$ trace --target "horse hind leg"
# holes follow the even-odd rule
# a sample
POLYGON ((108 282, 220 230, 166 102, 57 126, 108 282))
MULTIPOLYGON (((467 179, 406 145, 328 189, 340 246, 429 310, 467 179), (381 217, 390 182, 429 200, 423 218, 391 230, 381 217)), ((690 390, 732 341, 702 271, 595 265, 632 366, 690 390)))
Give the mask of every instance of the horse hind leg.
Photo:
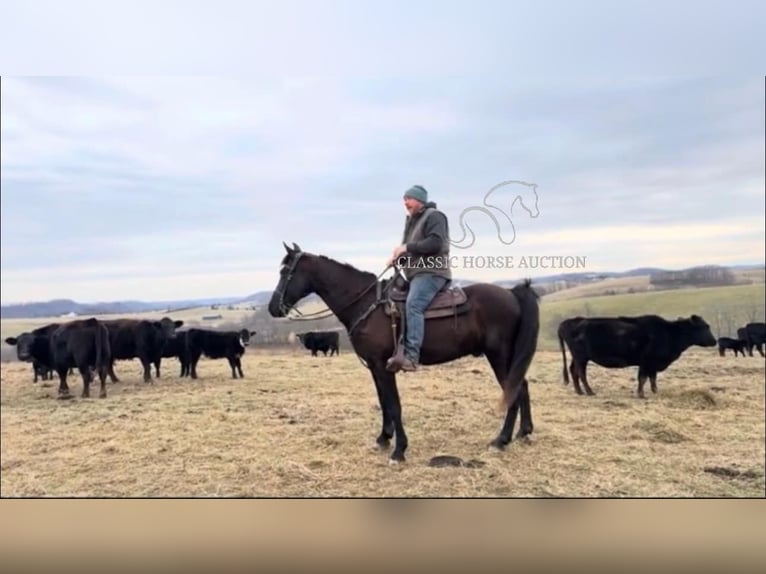
POLYGON ((518 400, 521 413, 520 427, 516 436, 517 440, 532 434, 534 427, 532 419, 531 404, 527 380, 525 377, 518 400))
MULTIPOLYGON (((511 442, 516 419, 521 408, 521 419, 517 439, 530 435, 533 430, 527 380, 524 379, 521 390, 513 404, 507 408, 503 425, 497 437, 490 442, 490 447, 502 451, 511 442)), ((510 358, 503 353, 486 355, 501 388, 510 367, 510 358)))

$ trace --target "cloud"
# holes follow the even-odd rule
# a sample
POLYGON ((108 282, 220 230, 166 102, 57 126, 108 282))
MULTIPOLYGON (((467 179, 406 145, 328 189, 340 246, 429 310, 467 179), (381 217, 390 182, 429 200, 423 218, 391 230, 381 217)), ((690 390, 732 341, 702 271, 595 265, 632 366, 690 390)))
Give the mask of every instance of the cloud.
MULTIPOLYGON (((761 81, 731 78, 639 78, 593 82, 496 77, 423 79, 380 76, 370 79, 312 76, 290 78, 192 77, 6 78, 2 82, 1 156, 3 302, 68 296, 78 300, 177 298, 239 295, 274 287, 284 240, 379 273, 401 235, 404 216, 400 194, 414 182, 427 186, 433 200, 449 215, 452 239, 460 238, 460 212, 482 203, 486 192, 498 182, 514 178, 538 184, 540 216, 533 219, 516 206, 511 214, 517 236, 512 248, 528 254, 584 254, 594 268, 762 261, 764 248, 763 114, 761 81)), ((465 218, 477 235, 477 250, 498 249, 495 228, 483 214, 471 213, 465 218)), ((481 279, 504 279, 505 270, 481 271, 481 279)), ((497 205, 510 208, 512 196, 499 196, 497 205)))

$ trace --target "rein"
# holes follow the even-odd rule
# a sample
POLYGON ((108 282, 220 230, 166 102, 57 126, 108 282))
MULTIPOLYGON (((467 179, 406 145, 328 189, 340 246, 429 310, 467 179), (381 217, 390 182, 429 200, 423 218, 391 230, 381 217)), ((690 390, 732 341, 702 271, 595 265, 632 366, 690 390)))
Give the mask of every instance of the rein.
POLYGON ((335 313, 329 307, 310 313, 305 314, 295 307, 287 309, 284 303, 284 294, 293 276, 298 262, 303 253, 300 251, 291 263, 283 289, 279 291, 280 295, 279 306, 280 310, 284 313, 287 319, 291 321, 310 321, 323 319, 331 317, 345 310, 358 301, 368 292, 377 285, 377 292, 376 301, 357 319, 353 323, 348 331, 349 337, 358 324, 368 317, 377 306, 386 302, 382 297, 383 293, 380 287, 380 278, 392 267, 397 267, 394 265, 388 265, 376 278, 372 283, 341 308, 335 313), (288 317, 289 313, 294 310, 299 316, 297 317, 288 317))
MULTIPOLYGON (((387 265, 385 269, 378 275, 374 281, 335 313, 328 307, 322 310, 306 314, 295 308, 287 309, 284 303, 284 295, 293 276, 298 262, 303 253, 299 251, 292 261, 283 287, 280 291, 279 307, 289 321, 307 321, 328 318, 345 310, 358 301, 375 286, 376 294, 375 301, 348 327, 348 334, 350 338, 355 329, 379 306, 386 303, 385 295, 394 283, 394 279, 383 287, 380 281, 381 277, 391 268, 395 268, 395 275, 401 273, 400 268, 395 263, 387 265), (289 317, 290 310, 294 310, 300 317, 289 317)), ((357 357, 364 368, 369 368, 368 364, 357 353, 357 357)))

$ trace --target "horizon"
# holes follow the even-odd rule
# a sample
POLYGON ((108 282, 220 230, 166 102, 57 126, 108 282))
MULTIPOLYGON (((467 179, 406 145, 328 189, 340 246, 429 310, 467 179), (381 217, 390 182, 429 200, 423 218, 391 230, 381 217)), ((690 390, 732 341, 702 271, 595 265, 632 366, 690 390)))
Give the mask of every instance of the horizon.
MULTIPOLYGON (((129 297, 97 300, 88 300, 66 297, 54 297, 44 300, 35 300, 0 302, 0 306, 7 307, 45 303, 56 301, 72 301, 78 304, 91 305, 108 304, 122 302, 133 302, 158 304, 202 300, 222 300, 226 299, 237 300, 243 300, 247 297, 259 293, 272 292, 276 286, 276 280, 273 287, 261 289, 257 288, 248 290, 245 294, 204 295, 200 297, 183 297, 167 299, 142 299, 129 297)), ((671 272, 678 271, 683 271, 697 267, 703 267, 717 264, 702 264, 672 268, 666 268, 652 265, 622 269, 614 269, 598 271, 578 270, 553 272, 545 274, 530 275, 531 279, 541 279, 552 276, 572 274, 591 274, 612 273, 621 274, 645 268, 658 269, 671 272)), ((720 266, 730 268, 766 268, 766 260, 761 263, 734 263, 720 266)), ((493 283, 509 281, 523 281, 526 277, 501 278, 488 282, 493 283)), ((454 276, 452 280, 480 282, 465 276, 454 276)))

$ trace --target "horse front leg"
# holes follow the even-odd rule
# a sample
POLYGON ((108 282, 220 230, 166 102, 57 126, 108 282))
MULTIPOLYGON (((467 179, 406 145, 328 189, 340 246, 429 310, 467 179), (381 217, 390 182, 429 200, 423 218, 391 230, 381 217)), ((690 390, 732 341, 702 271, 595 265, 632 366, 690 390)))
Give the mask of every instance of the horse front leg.
MULTIPOLYGON (((395 375, 387 371, 383 368, 385 375, 381 373, 381 383, 380 387, 383 400, 383 404, 382 409, 386 410, 394 429, 395 443, 394 450, 390 456, 389 462, 393 464, 405 461, 405 452, 408 446, 408 440, 402 423, 400 398, 398 392, 395 375)), ((385 422, 383 432, 386 433, 385 422)))
POLYGON ((382 426, 381 431, 376 440, 376 448, 383 450, 387 450, 390 445, 390 440, 394 435, 394 425, 389 413, 385 395, 383 391, 383 386, 390 384, 391 374, 381 366, 370 369, 375 385, 376 390, 382 415, 382 426))

